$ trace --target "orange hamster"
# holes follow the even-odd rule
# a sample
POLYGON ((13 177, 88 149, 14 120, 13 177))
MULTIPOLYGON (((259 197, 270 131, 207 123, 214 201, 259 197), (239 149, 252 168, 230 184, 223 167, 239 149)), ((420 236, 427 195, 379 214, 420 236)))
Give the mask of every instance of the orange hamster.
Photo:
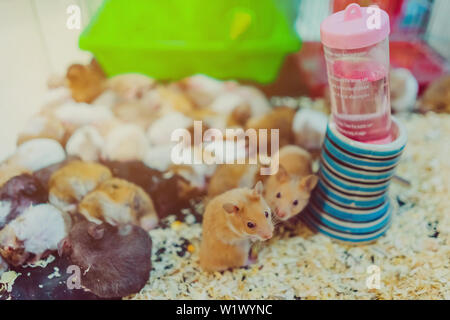
POLYGON ((85 162, 76 160, 71 162, 54 172, 50 178, 49 183, 49 201, 54 205, 60 209, 71 213, 75 212, 77 204, 87 194, 96 188, 98 184, 112 177, 111 171, 106 167, 100 164, 93 162, 85 162))
MULTIPOLYGON (((294 145, 287 145, 280 149, 278 153, 278 164, 279 168, 276 174, 265 176, 260 174, 261 165, 239 164, 225 164, 218 167, 210 180, 208 188, 208 197, 213 197, 233 188, 246 187, 250 187, 257 181, 262 181, 264 184, 264 196, 277 218, 281 220, 287 220, 300 212, 308 203, 310 194, 316 185, 318 180, 317 176, 312 174, 312 160, 310 155, 306 150, 294 145)), ((271 162, 273 166, 276 162, 273 156, 271 162)))
POLYGON ((202 240, 200 250, 200 265, 206 271, 222 271, 232 268, 244 266, 249 264, 249 255, 252 241, 260 240, 262 241, 270 239, 273 235, 274 228, 270 209, 262 195, 263 189, 262 182, 258 182, 253 189, 245 188, 237 188, 226 192, 216 197, 209 202, 205 210, 203 221, 203 225, 202 240))
POLYGON ((307 204, 309 200, 311 192, 315 187, 318 181, 318 177, 312 173, 312 162, 310 154, 306 150, 294 145, 289 145, 280 149, 278 154, 279 160, 279 168, 277 173, 270 176, 265 182, 265 197, 278 219, 284 221, 289 219, 302 211, 307 204))
POLYGON ((107 80, 107 87, 116 93, 117 95, 126 100, 133 100, 141 98, 145 93, 152 89, 155 85, 155 80, 145 75, 137 73, 126 73, 124 74, 117 75, 107 80))
MULTIPOLYGON (((296 112, 294 109, 287 107, 276 107, 268 113, 262 115, 258 117, 253 117, 248 120, 246 124, 246 129, 251 128, 256 130, 263 129, 267 129, 268 137, 270 137, 270 130, 273 129, 279 129, 279 148, 289 144, 293 142, 294 136, 292 129, 293 120, 296 112)), ((269 152, 271 149, 271 139, 269 138, 267 142, 267 151, 269 152)))
POLYGON ((98 64, 95 59, 92 59, 91 63, 88 65, 75 64, 70 66, 67 71, 66 78, 66 82, 71 91, 72 97, 76 102, 85 102, 89 103, 96 99, 105 89, 105 85, 106 77, 101 68, 98 64))
POLYGON ((131 223, 140 226, 147 231, 154 228, 158 223, 158 218, 152 200, 144 190, 138 186, 123 179, 116 178, 112 178, 103 182, 93 191, 86 196, 80 203, 78 208, 80 213, 88 220, 98 224, 106 222, 114 226, 125 225, 131 223))
POLYGON ((221 164, 215 171, 209 182, 208 189, 208 197, 214 197, 234 188, 250 187, 254 185, 258 179, 259 175, 259 165, 243 164, 221 164))

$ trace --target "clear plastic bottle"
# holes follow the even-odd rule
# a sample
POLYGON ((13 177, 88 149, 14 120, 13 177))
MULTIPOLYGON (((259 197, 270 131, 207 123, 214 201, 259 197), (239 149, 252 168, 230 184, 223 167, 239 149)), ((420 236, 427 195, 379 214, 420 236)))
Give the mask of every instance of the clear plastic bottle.
POLYGON ((362 142, 381 144, 391 142, 391 116, 389 82, 389 17, 384 11, 378 8, 362 8, 355 4, 351 4, 343 11, 337 12, 326 19, 321 25, 321 35, 326 60, 331 99, 333 119, 341 133, 348 137, 362 142))

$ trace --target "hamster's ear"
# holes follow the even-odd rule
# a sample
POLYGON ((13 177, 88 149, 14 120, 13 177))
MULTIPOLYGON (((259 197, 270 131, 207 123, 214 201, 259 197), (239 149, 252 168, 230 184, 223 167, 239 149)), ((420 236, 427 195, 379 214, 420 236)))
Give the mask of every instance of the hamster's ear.
POLYGON ((252 192, 252 198, 257 199, 261 198, 260 197, 263 193, 263 189, 264 189, 262 181, 259 180, 255 185, 252 192))
POLYGON ((223 206, 223 208, 226 212, 231 213, 237 213, 239 211, 239 207, 237 205, 230 203, 225 203, 223 206))
POLYGON ((103 226, 102 225, 98 225, 94 223, 91 223, 88 228, 88 234, 93 238, 96 240, 103 238, 105 230, 103 226))
POLYGON ((301 180, 299 186, 301 190, 306 190, 304 191, 310 192, 314 189, 318 182, 318 177, 315 175, 308 175, 301 180))
POLYGON ((289 176, 286 170, 283 166, 280 165, 277 174, 276 172, 276 177, 279 182, 286 182, 289 178, 289 176))
POLYGON ((68 237, 65 237, 59 242, 57 246, 58 254, 61 257, 66 254, 69 254, 71 250, 71 245, 69 240, 68 237))

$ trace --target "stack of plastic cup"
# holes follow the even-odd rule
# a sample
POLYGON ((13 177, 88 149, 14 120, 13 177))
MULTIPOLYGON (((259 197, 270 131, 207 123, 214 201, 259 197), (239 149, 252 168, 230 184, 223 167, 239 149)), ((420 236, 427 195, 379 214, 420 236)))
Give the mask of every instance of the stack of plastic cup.
POLYGON ((363 143, 350 139, 339 132, 335 123, 329 123, 325 140, 322 149, 319 173, 319 183, 313 193, 309 204, 302 216, 307 225, 327 235, 340 240, 354 242, 369 242, 383 235, 390 225, 392 208, 387 191, 392 177, 406 143, 406 132, 402 125, 392 118, 392 133, 395 138, 392 143, 380 145, 363 143))

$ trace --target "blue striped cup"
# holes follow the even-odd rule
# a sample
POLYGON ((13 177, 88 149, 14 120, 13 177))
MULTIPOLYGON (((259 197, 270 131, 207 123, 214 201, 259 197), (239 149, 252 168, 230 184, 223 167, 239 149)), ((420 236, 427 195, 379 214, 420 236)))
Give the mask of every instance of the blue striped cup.
POLYGON ((407 141, 405 128, 392 116, 393 134, 396 138, 393 142, 381 145, 363 143, 351 139, 339 133, 334 122, 330 121, 322 148, 319 172, 319 182, 312 195, 309 203, 301 217, 308 226, 329 236, 339 240, 357 243, 372 241, 384 234, 390 225, 392 208, 387 191, 396 167, 407 141))

